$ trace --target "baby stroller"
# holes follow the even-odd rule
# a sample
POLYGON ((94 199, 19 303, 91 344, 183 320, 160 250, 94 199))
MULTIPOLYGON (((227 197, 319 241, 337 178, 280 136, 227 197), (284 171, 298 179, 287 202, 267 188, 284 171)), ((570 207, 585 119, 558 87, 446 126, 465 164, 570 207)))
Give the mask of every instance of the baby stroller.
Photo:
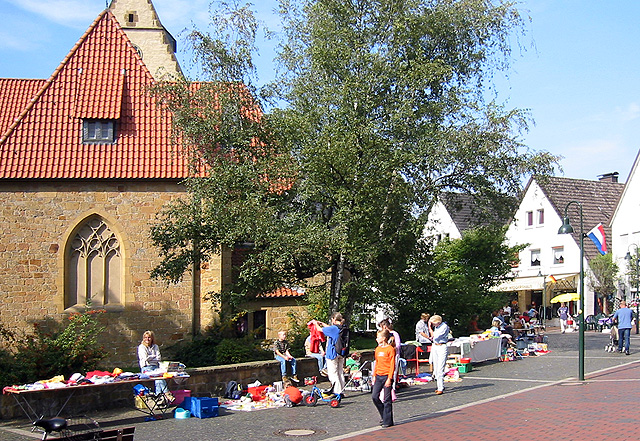
POLYGON ((605 352, 614 352, 618 350, 618 329, 616 325, 612 325, 610 329, 610 341, 605 347, 605 352))

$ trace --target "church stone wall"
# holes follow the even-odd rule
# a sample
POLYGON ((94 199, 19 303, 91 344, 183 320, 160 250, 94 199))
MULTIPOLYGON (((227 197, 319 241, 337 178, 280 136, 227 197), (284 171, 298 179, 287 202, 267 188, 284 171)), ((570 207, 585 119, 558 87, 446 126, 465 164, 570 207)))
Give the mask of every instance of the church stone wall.
MULTIPOLYGON (((74 227, 92 214, 100 215, 118 236, 124 258, 124 305, 117 307, 107 307, 107 312, 99 317, 107 327, 102 342, 111 354, 105 365, 127 367, 136 365, 135 350, 145 329, 153 329, 162 348, 187 337, 192 331, 193 294, 191 277, 188 273, 179 284, 168 284, 162 281, 151 279, 150 272, 160 259, 158 249, 153 246, 149 237, 149 227, 164 204, 184 194, 184 188, 173 182, 115 182, 101 181, 81 182, 73 181, 48 183, 21 181, 0 183, 0 271, 0 324, 8 329, 30 331, 34 323, 62 322, 70 313, 64 309, 64 255, 65 243, 74 227)), ((220 289, 222 265, 218 257, 208 264, 202 275, 203 291, 220 289)), ((216 315, 210 304, 205 302, 199 305, 200 316, 198 325, 203 329, 211 325, 216 315)))

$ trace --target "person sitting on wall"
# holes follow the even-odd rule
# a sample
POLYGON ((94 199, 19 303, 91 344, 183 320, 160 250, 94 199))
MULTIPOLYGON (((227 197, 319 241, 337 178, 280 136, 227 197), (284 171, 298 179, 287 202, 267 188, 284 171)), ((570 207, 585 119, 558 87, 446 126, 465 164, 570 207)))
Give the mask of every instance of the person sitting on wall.
POLYGON ((274 345, 274 355, 276 360, 280 362, 281 371, 283 383, 285 383, 289 380, 287 376, 287 362, 289 362, 291 366, 291 373, 292 375, 291 380, 296 383, 300 383, 297 374, 297 368, 296 359, 291 355, 289 342, 286 340, 287 336, 286 331, 282 330, 278 332, 278 339, 275 340, 274 345))

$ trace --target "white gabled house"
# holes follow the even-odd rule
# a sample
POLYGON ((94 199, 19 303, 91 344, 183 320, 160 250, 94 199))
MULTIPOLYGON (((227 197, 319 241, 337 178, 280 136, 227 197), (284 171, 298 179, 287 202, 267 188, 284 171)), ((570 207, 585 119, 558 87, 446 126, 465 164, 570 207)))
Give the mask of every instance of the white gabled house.
MULTIPOLYGON (((580 210, 578 204, 570 203, 567 213, 576 232, 564 235, 558 234, 567 205, 574 200, 582 205, 582 227, 585 235, 600 222, 604 225, 607 239, 611 239, 610 221, 624 186, 617 182, 617 173, 602 175, 599 181, 583 180, 559 177, 531 178, 524 191, 518 208, 507 231, 507 239, 510 245, 526 244, 513 268, 514 279, 500 285, 496 290, 511 293, 521 312, 534 305, 539 312, 546 311, 546 319, 551 318, 558 305, 551 305, 550 300, 555 296, 562 293, 578 292, 580 264, 580 210)), ((599 254, 591 239, 584 237, 585 301, 585 316, 601 312, 602 305, 588 284, 589 260, 599 254)), ((571 301, 570 308, 575 311, 578 305, 571 301)))
POLYGON ((616 209, 611 219, 612 243, 612 251, 614 260, 618 264, 621 274, 618 297, 632 299, 637 298, 637 288, 638 280, 626 276, 630 265, 636 264, 635 258, 638 254, 637 250, 640 245, 640 174, 639 165, 640 151, 635 160, 616 209), (631 259, 625 259, 628 253, 631 259))
POLYGON ((444 192, 440 196, 429 214, 428 219, 423 230, 423 237, 433 239, 437 244, 440 240, 447 239, 460 239, 465 231, 478 226, 487 225, 491 223, 502 225, 508 224, 509 219, 501 218, 493 213, 489 213, 476 203, 472 195, 453 192, 444 192))

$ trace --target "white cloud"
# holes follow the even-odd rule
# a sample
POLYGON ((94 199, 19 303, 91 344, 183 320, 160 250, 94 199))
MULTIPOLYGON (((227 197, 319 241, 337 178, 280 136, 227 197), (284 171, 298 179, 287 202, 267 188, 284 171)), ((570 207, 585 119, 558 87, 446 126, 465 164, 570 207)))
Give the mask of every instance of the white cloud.
POLYGON ((615 109, 615 113, 619 120, 626 123, 638 119, 640 116, 640 105, 635 102, 633 102, 622 108, 620 107, 615 109))
POLYGON ((96 1, 90 2, 86 0, 6 0, 17 7, 36 14, 48 20, 64 26, 73 28, 84 29, 89 25, 104 8, 102 1, 96 1))

